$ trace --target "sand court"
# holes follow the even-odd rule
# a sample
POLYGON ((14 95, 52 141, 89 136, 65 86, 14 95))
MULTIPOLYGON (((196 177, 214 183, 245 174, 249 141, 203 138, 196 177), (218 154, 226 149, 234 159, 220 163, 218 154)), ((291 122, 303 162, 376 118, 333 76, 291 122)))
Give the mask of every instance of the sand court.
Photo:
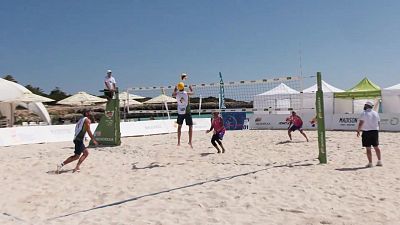
POLYGON ((307 143, 299 132, 293 132, 293 141, 289 143, 286 131, 228 131, 223 141, 228 152, 218 155, 210 142, 210 136, 202 132, 194 132, 193 151, 187 144, 187 133, 182 134, 182 146, 176 147, 176 134, 123 138, 121 146, 90 149, 89 157, 81 166, 81 173, 72 173, 75 162, 64 167, 61 174, 55 174, 56 165, 73 153, 73 142, 13 146, 0 148, 0 171, 1 177, 0 224, 278 224, 396 224, 400 219, 399 207, 400 177, 398 133, 381 133, 380 137, 384 167, 363 168, 368 161, 355 132, 327 132, 328 164, 319 166, 316 131, 305 131, 311 140, 307 143))

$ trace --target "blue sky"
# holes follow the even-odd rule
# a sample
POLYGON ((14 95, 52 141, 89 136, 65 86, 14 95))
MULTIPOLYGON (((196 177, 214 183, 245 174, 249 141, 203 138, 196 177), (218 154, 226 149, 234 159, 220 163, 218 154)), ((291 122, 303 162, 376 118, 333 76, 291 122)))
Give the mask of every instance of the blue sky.
MULTIPOLYGON (((299 53, 301 49, 303 76, 314 75, 318 71, 322 72, 324 80, 342 89, 350 88, 366 76, 379 85, 385 87, 400 83, 400 1, 392 0, 377 1, 365 0, 310 1, 266 0, 134 0, 125 1, 81 0, 42 0, 38 1, 2 0, 0 10, 0 77, 11 74, 23 85, 29 84, 41 87, 46 93, 57 86, 71 94, 83 90, 96 95, 102 87, 106 69, 112 69, 120 88, 172 84, 177 83, 180 72, 188 72, 191 83, 208 83, 218 81, 218 72, 222 72, 226 81, 272 78, 290 75, 299 75, 299 53)), ((307 79, 306 84, 312 85, 313 80, 307 79)))

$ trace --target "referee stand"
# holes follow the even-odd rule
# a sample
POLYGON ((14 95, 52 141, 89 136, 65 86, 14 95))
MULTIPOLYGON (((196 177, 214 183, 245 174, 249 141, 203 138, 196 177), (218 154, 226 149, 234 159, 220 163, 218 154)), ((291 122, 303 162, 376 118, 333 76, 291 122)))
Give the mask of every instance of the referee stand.
MULTIPOLYGON (((113 93, 112 97, 108 99, 104 113, 94 133, 94 136, 99 145, 104 146, 117 146, 121 144, 120 120, 120 113, 119 94, 118 87, 113 93)), ((104 90, 100 90, 100 92, 104 92, 107 96, 110 96, 110 93, 108 93, 104 90)), ((94 145, 92 141, 90 141, 90 146, 94 145)))

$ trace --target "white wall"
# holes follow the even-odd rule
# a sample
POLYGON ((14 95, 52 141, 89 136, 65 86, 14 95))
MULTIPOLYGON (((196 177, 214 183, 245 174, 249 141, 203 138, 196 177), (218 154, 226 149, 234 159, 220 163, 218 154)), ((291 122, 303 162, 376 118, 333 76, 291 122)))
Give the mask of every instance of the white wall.
MULTIPOLYGON (((75 125, 73 123, 69 125, 37 126, 16 127, 4 128, 0 128, 0 146, 6 146, 38 143, 59 142, 72 141, 74 134, 75 125)), ((121 137, 148 135, 155 134, 172 133, 177 131, 177 126, 175 122, 177 120, 152 120, 150 121, 126 122, 121 122, 121 137)), ((194 124, 192 129, 196 131, 209 129, 210 125, 210 118, 193 118, 194 124)), ((91 124, 91 130, 95 131, 97 124, 91 124)), ((182 126, 182 131, 188 131, 188 126, 182 126)))

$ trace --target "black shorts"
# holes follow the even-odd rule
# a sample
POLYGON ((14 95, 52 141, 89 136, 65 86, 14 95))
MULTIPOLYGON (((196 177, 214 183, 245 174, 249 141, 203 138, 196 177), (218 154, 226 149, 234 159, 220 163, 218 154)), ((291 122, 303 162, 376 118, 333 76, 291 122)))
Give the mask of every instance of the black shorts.
POLYGON ((178 114, 177 121, 177 122, 180 126, 181 124, 182 126, 184 119, 186 123, 186 125, 191 126, 193 125, 193 122, 191 114, 178 114))
POLYGON ((292 125, 289 129, 290 131, 294 131, 298 130, 301 131, 302 130, 302 126, 298 127, 294 125, 292 125))
POLYGON ((112 99, 114 94, 115 93, 107 89, 104 89, 104 94, 107 99, 112 99))
POLYGON ((75 155, 79 155, 82 154, 82 153, 85 149, 86 148, 84 144, 83 140, 75 140, 73 141, 75 145, 75 152, 74 150, 75 155))
POLYGON ((372 130, 370 131, 363 131, 362 134, 362 146, 365 147, 371 147, 371 146, 375 147, 379 145, 379 134, 378 130, 372 130))

